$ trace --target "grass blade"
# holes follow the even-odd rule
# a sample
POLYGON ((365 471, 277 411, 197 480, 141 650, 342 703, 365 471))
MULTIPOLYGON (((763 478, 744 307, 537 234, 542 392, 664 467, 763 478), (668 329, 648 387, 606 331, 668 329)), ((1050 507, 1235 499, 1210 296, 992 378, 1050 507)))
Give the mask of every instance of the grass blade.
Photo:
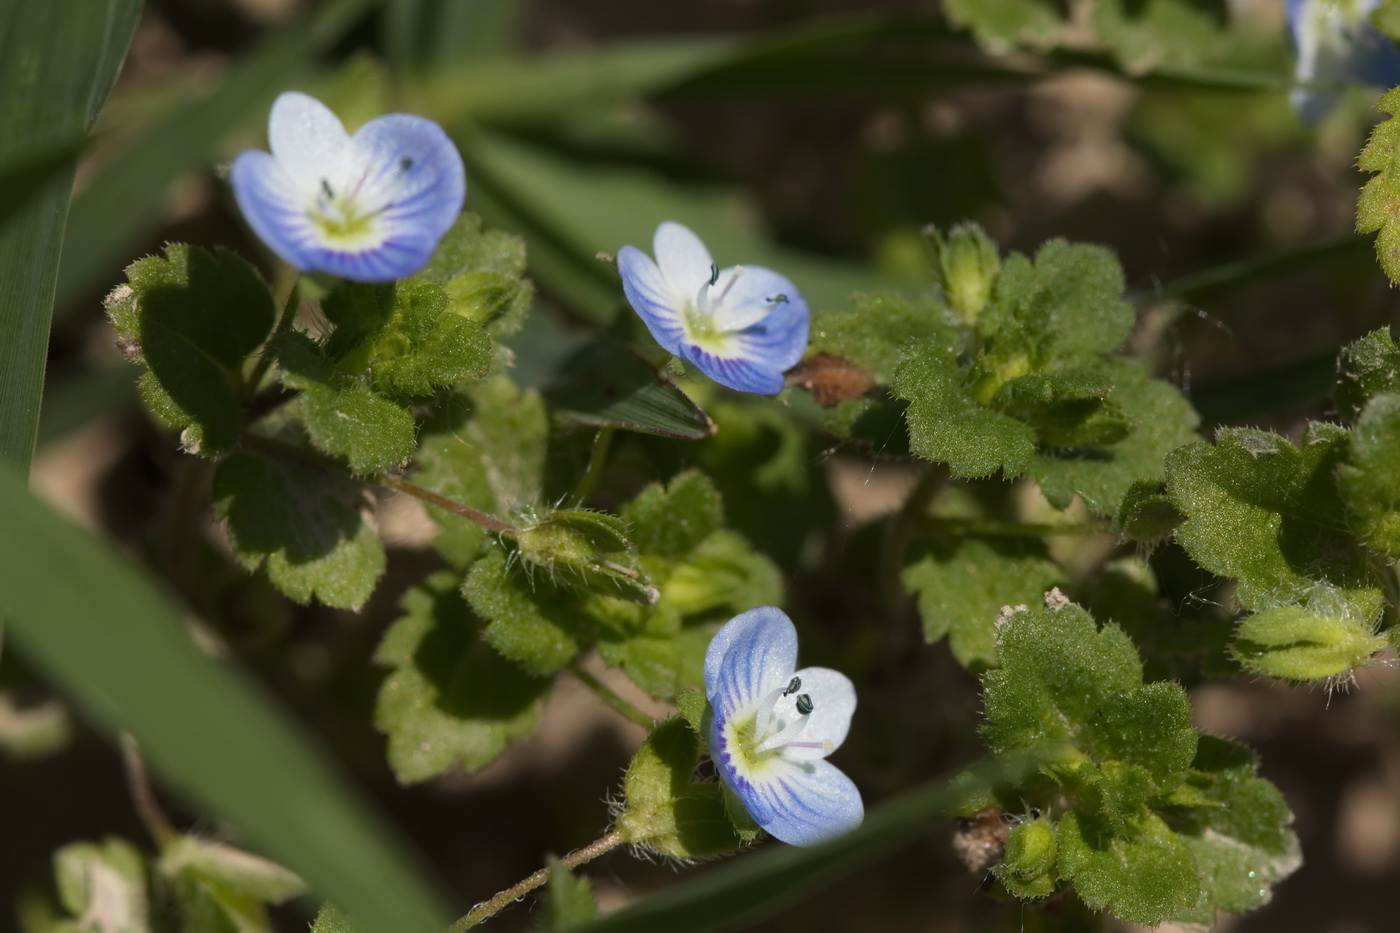
POLYGON ((423 880, 406 848, 327 765, 313 736, 288 721, 263 694, 228 664, 215 661, 195 648, 174 606, 130 563, 103 542, 67 521, 27 491, 24 475, 5 465, 0 470, 0 611, 10 616, 7 634, 19 650, 97 722, 109 730, 126 729, 136 737, 156 771, 200 807, 240 828, 252 843, 305 877, 312 887, 354 915, 363 930, 426 933, 440 929, 447 915, 443 903, 423 880))

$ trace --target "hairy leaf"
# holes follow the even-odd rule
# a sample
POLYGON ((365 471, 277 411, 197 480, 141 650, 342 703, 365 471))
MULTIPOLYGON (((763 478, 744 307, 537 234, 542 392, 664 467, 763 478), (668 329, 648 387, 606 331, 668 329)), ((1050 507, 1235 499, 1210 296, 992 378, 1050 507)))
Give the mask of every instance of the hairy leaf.
POLYGON ((585 877, 575 874, 558 858, 551 856, 545 862, 551 873, 544 896, 544 917, 540 929, 541 933, 561 933, 578 928, 597 918, 598 909, 591 885, 585 877))
POLYGON ((545 677, 558 671, 582 650, 581 620, 573 594, 557 589, 541 571, 536 578, 529 577, 523 569, 508 567, 506 555, 494 549, 475 563, 463 587, 463 592, 474 611, 489 621, 483 636, 492 648, 534 676, 545 677))
POLYGON ((944 6, 946 14, 954 24, 971 30, 979 43, 995 51, 1018 45, 1042 47, 1051 45, 1063 22, 1060 12, 1051 0, 947 0, 944 6))
POLYGON ((1348 524, 1359 539, 1371 548, 1390 557, 1400 557, 1400 393, 1386 393, 1373 397, 1355 423, 1348 462, 1338 467, 1337 484, 1347 509, 1348 524))
POLYGON ((1357 206, 1356 229, 1358 233, 1378 233, 1375 245, 1377 259, 1390 280, 1400 282, 1400 208, 1400 163, 1397 159, 1397 148, 1400 144, 1400 123, 1394 116, 1400 109, 1400 89, 1391 89, 1378 103, 1378 109, 1393 116, 1375 126, 1356 163, 1360 170, 1374 174, 1361 191, 1357 206))
POLYGON ((406 282, 424 282, 440 286, 446 291, 449 311, 485 329, 494 338, 503 338, 519 330, 533 300, 533 285, 523 277, 526 265, 525 243, 520 237, 497 230, 483 230, 478 215, 464 212, 440 242, 429 264, 406 282))
POLYGON ((1343 348, 1338 357, 1334 399, 1339 413, 1345 422, 1353 424, 1371 399, 1380 394, 1400 392, 1400 348, 1387 328, 1372 332, 1343 348))

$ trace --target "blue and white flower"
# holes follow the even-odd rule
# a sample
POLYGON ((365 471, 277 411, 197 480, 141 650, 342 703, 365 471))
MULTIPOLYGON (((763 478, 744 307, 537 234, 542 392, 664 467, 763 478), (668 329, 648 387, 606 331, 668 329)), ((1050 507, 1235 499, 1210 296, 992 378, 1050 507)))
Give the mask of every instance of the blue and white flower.
POLYGON ((710 740, 711 756, 724 783, 740 798, 751 817, 767 832, 789 845, 806 846, 829 840, 860 825, 864 812, 860 793, 848 777, 824 759, 843 743, 857 702, 853 685, 846 676, 834 670, 813 667, 796 670, 797 640, 794 624, 776 607, 761 607, 742 613, 723 626, 710 643, 705 662, 706 691, 712 712, 710 740))
MULTIPOLYGON (((1371 24, 1370 17, 1381 0, 1287 0, 1287 16, 1296 53, 1295 78, 1300 84, 1309 83, 1337 84, 1356 83, 1388 89, 1400 83, 1400 48, 1371 24)), ((1301 118, 1310 123, 1320 121, 1335 105, 1340 95, 1336 90, 1299 86, 1290 91, 1290 103, 1301 118)))
POLYGON ((441 237, 457 219, 465 196, 465 173, 459 152, 441 127, 424 117, 393 113, 369 121, 350 136, 333 112, 313 97, 289 91, 276 98, 269 119, 270 153, 256 150, 241 152, 232 165, 231 182, 238 205, 256 234, 283 259, 303 272, 324 273, 361 282, 387 282, 416 273, 429 261, 441 237))
POLYGON ((656 230, 653 245, 656 261, 634 247, 625 246, 618 252, 617 263, 626 296, 662 349, 696 366, 714 381, 740 391, 775 396, 784 386, 783 372, 800 361, 808 343, 809 312, 805 301, 789 279, 766 268, 735 266, 720 270, 702 241, 684 225, 665 221, 656 230))

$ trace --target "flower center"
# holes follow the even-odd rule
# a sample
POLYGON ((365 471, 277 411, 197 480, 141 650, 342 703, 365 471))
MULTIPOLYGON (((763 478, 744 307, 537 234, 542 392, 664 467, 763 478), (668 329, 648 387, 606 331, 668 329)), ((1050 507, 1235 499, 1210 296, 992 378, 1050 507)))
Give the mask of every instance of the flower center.
POLYGON ((327 178, 322 178, 316 197, 308 212, 311 220, 328 240, 347 242, 363 241, 375 235, 375 220, 394 203, 399 183, 413 165, 413 159, 402 158, 389 175, 388 184, 371 182, 371 166, 365 166, 353 183, 342 187, 327 178))
POLYGON ((797 692, 802 688, 800 678, 794 676, 786 686, 775 689, 761 700, 752 716, 734 722, 731 726, 732 747, 746 769, 752 769, 782 755, 783 750, 789 748, 807 748, 822 749, 828 752, 834 750, 830 741, 801 741, 816 706, 809 694, 797 692))

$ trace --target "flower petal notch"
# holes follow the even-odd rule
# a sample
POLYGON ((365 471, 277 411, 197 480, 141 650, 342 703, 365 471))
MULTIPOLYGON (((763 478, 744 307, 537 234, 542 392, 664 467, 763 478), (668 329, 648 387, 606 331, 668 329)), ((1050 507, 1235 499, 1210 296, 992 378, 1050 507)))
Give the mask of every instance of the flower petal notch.
POLYGON ((789 279, 766 268, 737 266, 721 269, 714 264, 704 243, 687 227, 670 221, 658 225, 653 242, 654 260, 633 246, 623 246, 616 259, 626 298, 663 349, 695 366, 717 383, 739 391, 765 395, 777 395, 784 386, 783 372, 801 360, 808 342, 809 312, 806 302, 789 279))
POLYGON ((1294 110, 1307 123, 1317 123, 1331 111, 1341 96, 1338 90, 1306 86, 1312 84, 1336 84, 1355 83, 1388 89, 1400 83, 1400 48, 1371 24, 1370 16, 1380 6, 1380 0, 1287 0, 1287 15, 1291 36, 1297 53, 1294 78, 1300 84, 1290 91, 1290 102, 1294 110))
POLYGON ((706 694, 712 709, 710 740, 712 758, 724 783, 738 796, 754 821, 775 838, 796 846, 815 845, 857 828, 865 812, 859 791, 846 775, 824 759, 844 742, 857 701, 851 680, 837 671, 815 667, 796 670, 797 636, 791 620, 777 607, 760 607, 740 614, 724 625, 710 642, 705 663, 706 694))
POLYGON ((230 179, 238 205, 255 233, 281 258, 305 273, 325 273, 352 281, 386 282, 412 275, 428 263, 438 243, 459 215, 465 196, 465 173, 459 152, 441 127, 426 118, 407 114, 387 114, 365 124, 352 135, 325 105, 304 93, 285 92, 274 101, 269 120, 270 153, 256 150, 243 151, 233 162, 230 179))

